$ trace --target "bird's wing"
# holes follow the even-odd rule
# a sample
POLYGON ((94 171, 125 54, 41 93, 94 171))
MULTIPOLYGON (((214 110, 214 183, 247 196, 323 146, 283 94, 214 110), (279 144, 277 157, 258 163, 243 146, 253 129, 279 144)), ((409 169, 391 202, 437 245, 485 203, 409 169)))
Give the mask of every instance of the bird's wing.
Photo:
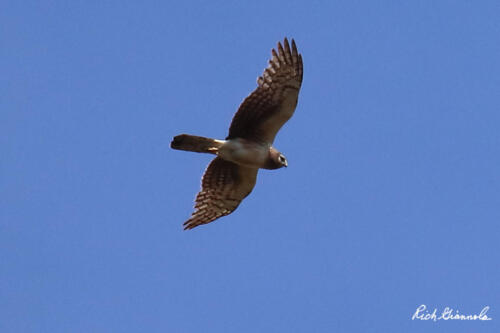
POLYGON ((234 116, 230 126, 228 139, 240 137, 253 140, 266 142, 272 144, 277 133, 282 126, 293 114, 297 103, 299 91, 301 86, 303 74, 303 66, 301 54, 298 53, 296 45, 293 38, 291 48, 286 37, 283 44, 278 43, 278 53, 274 48, 272 51, 272 57, 262 76, 257 79, 258 86, 243 102, 234 116))
POLYGON ((208 166, 202 178, 202 184, 201 189, 195 200, 195 210, 192 214, 189 220, 184 223, 184 229, 191 229, 202 224, 206 224, 215 220, 220 217, 227 215, 234 211, 245 197, 249 195, 255 185, 258 169, 240 166, 234 163, 225 160, 217 156, 208 166))

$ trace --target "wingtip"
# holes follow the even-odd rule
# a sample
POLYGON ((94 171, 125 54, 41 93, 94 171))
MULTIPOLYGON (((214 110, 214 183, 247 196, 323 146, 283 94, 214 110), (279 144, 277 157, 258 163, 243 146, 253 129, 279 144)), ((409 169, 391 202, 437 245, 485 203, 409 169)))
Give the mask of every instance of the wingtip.
POLYGON ((289 44, 288 39, 289 38, 285 37, 284 36, 283 43, 282 45, 280 40, 278 43, 278 48, 282 51, 286 51, 284 50, 289 49, 289 44))
POLYGON ((194 215, 194 213, 188 220, 183 223, 183 230, 190 230, 199 226, 206 223, 200 223, 199 218, 198 220, 194 215))
POLYGON ((295 41, 294 38, 291 38, 289 39, 286 35, 283 40, 283 43, 284 45, 287 44, 291 46, 295 45, 295 41), (292 42, 290 44, 289 40, 290 41, 292 42))
POLYGON ((192 224, 191 225, 190 220, 189 220, 183 223, 183 230, 190 230, 194 228, 195 227, 197 226, 192 224))
POLYGON ((289 46, 288 49, 292 49, 291 50, 293 55, 294 53, 299 54, 298 52, 296 43, 294 38, 291 38, 291 43, 288 42, 288 38, 286 36, 284 39, 284 44, 289 46), (291 48, 290 47, 291 45, 291 48))

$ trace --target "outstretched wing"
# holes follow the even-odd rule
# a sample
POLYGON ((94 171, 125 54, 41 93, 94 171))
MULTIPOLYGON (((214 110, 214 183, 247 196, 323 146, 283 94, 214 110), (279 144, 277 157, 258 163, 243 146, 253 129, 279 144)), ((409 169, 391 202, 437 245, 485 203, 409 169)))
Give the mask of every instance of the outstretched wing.
POLYGON ((258 170, 257 168, 250 168, 241 166, 218 157, 216 157, 208 166, 202 178, 202 187, 195 200, 195 210, 192 214, 189 220, 184 223, 184 229, 191 229, 197 226, 211 222, 218 218, 229 214, 235 210, 243 199, 248 196, 254 187, 258 170))
POLYGON ((293 114, 297 103, 299 91, 302 83, 303 71, 302 56, 298 53, 296 45, 292 38, 292 48, 285 37, 283 45, 278 43, 278 53, 274 48, 272 51, 272 57, 262 76, 257 79, 258 86, 243 102, 240 106, 231 123, 227 139, 236 138, 242 138, 259 141, 263 141, 272 144, 277 133, 282 126, 293 114))

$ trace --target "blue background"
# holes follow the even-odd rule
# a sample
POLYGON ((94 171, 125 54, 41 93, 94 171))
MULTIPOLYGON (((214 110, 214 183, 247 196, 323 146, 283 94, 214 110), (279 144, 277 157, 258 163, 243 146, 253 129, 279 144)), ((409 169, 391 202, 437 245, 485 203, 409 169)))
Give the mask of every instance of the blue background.
POLYGON ((1 53, 0 108, 0 332, 500 332, 500 303, 500 171, 500 2, 492 1, 289 1, 242 2, 204 1, 98 1, 3 1, 0 12, 1 53), (186 133, 225 138, 230 120, 240 103, 256 86, 256 79, 266 67, 271 48, 286 36, 295 38, 304 59, 304 80, 296 113, 280 132, 274 145, 288 157, 289 168, 260 172, 255 190, 232 215, 190 231, 182 231, 210 156, 171 150, 168 143, 175 134, 186 133), (420 303, 440 312, 448 306, 464 314, 476 314, 489 305, 491 321, 411 321, 411 317, 420 303))

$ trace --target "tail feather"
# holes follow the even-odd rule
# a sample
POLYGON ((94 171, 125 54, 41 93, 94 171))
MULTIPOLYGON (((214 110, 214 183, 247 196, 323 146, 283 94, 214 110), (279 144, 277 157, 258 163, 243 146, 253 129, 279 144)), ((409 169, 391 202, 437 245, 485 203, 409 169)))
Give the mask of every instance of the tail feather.
POLYGON ((218 149, 223 143, 223 141, 210 138, 203 137, 185 134, 181 134, 174 137, 171 143, 171 148, 181 150, 203 153, 209 153, 216 154, 218 149))

